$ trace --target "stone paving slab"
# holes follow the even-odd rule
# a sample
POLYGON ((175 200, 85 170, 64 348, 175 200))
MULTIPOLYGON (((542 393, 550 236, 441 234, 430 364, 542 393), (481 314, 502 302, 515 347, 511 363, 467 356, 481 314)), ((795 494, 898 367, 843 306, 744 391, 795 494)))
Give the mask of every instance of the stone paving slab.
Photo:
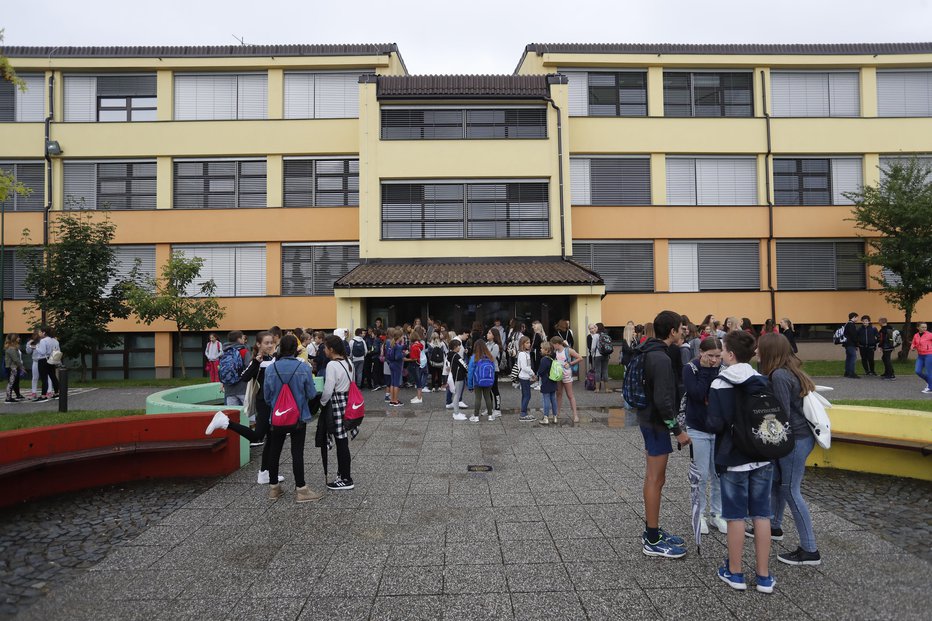
MULTIPOLYGON (((102 561, 21 613, 21 619, 159 619, 163 618, 386 619, 749 619, 754 618, 925 619, 931 605, 932 564, 873 533, 858 511, 816 499, 812 507, 815 530, 825 562, 820 567, 789 567, 770 560, 778 584, 774 595, 732 592, 714 573, 725 552, 724 537, 716 532, 703 538, 701 557, 692 544, 684 560, 646 558, 640 551, 642 438, 626 417, 555 428, 519 423, 512 414, 492 423, 454 423, 445 410, 413 416, 368 417, 353 444, 355 491, 327 494, 321 502, 296 505, 287 457, 283 457, 286 495, 275 503, 265 500, 266 488, 254 484, 254 463, 183 503, 158 523, 110 552, 102 561), (492 472, 466 473, 469 464, 492 464, 492 472)), ((661 520, 667 530, 684 534, 690 532, 686 452, 675 452, 670 461, 661 520)), ((310 485, 322 488, 319 450, 309 446, 304 456, 310 485)), ((773 554, 794 549, 798 541, 790 516, 786 516, 786 540, 774 544, 773 554)), ((753 550, 747 545, 744 566, 753 568, 753 550)), ((871 500, 868 490, 857 490, 859 501, 871 500)))

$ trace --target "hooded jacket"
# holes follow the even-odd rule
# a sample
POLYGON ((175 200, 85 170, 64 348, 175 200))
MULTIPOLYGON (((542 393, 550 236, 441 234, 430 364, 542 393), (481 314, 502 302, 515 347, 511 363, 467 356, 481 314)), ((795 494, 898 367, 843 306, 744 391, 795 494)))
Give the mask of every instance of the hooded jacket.
POLYGON ((928 331, 921 334, 917 332, 914 336, 911 343, 911 349, 915 349, 918 355, 927 355, 932 354, 932 332, 928 331))
POLYGON ((365 352, 368 352, 369 347, 362 335, 355 335, 350 342, 350 347, 348 351, 349 356, 354 362, 354 363, 365 359, 365 352), (362 343, 364 350, 363 355, 359 356, 352 354, 352 348, 356 342, 362 343))
POLYGON ((687 398, 686 405, 686 422, 688 428, 710 433, 706 426, 709 395, 712 382, 716 379, 723 367, 719 366, 711 367, 703 367, 698 358, 683 366, 683 381, 687 398))
POLYGON ((682 431, 677 422, 677 416, 679 402, 677 398, 678 392, 677 381, 671 360, 668 354, 668 345, 660 339, 651 338, 638 347, 637 351, 645 356, 644 369, 647 395, 649 403, 648 407, 637 412, 639 425, 652 428, 658 431, 669 431, 678 436, 682 431))
POLYGON ((729 381, 746 388, 756 389, 767 387, 767 378, 759 374, 748 363, 741 363, 726 367, 712 383, 710 392, 706 426, 708 432, 716 434, 715 462, 717 471, 721 472, 730 467, 739 466, 760 461, 743 454, 735 447, 731 435, 731 428, 735 418, 736 402, 734 387, 729 381))

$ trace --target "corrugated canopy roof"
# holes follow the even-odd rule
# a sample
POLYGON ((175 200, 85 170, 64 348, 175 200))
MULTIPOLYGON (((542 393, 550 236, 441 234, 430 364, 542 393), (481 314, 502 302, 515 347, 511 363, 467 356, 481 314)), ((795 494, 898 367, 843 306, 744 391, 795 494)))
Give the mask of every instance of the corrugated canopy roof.
POLYGON ((549 83, 563 83, 565 77, 556 75, 422 75, 400 76, 362 76, 360 82, 377 82, 377 97, 381 99, 400 98, 425 98, 448 97, 477 98, 531 98, 536 99, 549 97, 549 83))
POLYGON ((443 287, 456 286, 469 287, 495 285, 529 286, 538 285, 602 285, 604 280, 600 276, 574 262, 556 257, 443 260, 371 261, 360 265, 335 282, 334 287, 341 288, 443 287))
POLYGON ((124 57, 136 58, 157 57, 245 57, 268 56, 340 56, 385 55, 398 52, 397 44, 286 44, 252 45, 188 46, 10 46, 0 47, 0 53, 9 57, 91 58, 124 57))
POLYGON ((619 44, 591 43, 560 43, 556 44, 534 43, 526 46, 526 53, 581 54, 699 54, 716 55, 729 54, 752 55, 851 55, 874 54, 923 54, 932 53, 932 42, 915 42, 911 43, 859 43, 779 44, 688 44, 662 43, 650 44, 628 43, 619 44))

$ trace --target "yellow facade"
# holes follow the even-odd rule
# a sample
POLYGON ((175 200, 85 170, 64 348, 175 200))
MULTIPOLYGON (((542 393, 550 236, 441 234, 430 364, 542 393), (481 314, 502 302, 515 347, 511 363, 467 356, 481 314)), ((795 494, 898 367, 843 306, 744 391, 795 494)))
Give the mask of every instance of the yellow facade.
MULTIPOLYGON (((380 140, 380 114, 383 106, 374 81, 358 85, 359 118, 285 118, 285 76, 288 71, 351 71, 389 76, 407 74, 397 49, 377 54, 280 54, 208 55, 19 56, 14 48, 8 54, 19 73, 41 72, 55 84, 51 138, 61 144, 65 154, 53 158, 52 227, 64 201, 62 161, 145 158, 156 160, 156 210, 110 212, 117 229, 115 244, 155 244, 158 263, 168 259, 172 244, 264 243, 266 256, 265 296, 222 298, 227 315, 219 329, 259 330, 274 324, 326 328, 364 326, 367 298, 456 298, 480 293, 454 288, 337 289, 335 296, 283 296, 282 244, 346 242, 359 245, 360 260, 559 257, 572 254, 573 241, 643 240, 653 242, 654 292, 616 293, 577 287, 487 287, 481 296, 565 296, 574 333, 584 335, 586 324, 601 321, 610 326, 647 322, 657 311, 671 308, 695 317, 737 315, 755 319, 789 316, 797 323, 836 324, 852 310, 902 321, 902 314, 885 303, 871 279, 862 291, 769 291, 768 282, 776 288, 776 241, 782 239, 854 239, 857 235, 846 206, 776 206, 768 208, 774 187, 767 175, 774 156, 859 156, 864 183, 876 183, 881 155, 932 152, 932 117, 879 118, 877 107, 877 70, 931 68, 932 54, 768 54, 524 53, 517 75, 551 74, 563 70, 636 69, 646 71, 647 116, 626 118, 571 116, 569 87, 559 82, 549 85, 550 102, 538 98, 518 102, 547 109, 547 138, 522 140, 380 140), (381 182, 407 180, 541 180, 549 185, 549 237, 524 240, 382 240, 381 182), (669 241, 698 239, 757 240, 760 245, 760 289, 749 291, 670 293, 669 241), (174 209, 173 165, 177 158, 241 158, 264 158, 267 167, 265 209, 174 209), (154 72, 158 89, 155 122, 64 122, 63 77, 78 73, 99 74, 154 72), (756 157, 757 205, 667 205, 666 157, 670 155, 735 155, 756 157), (266 118, 259 120, 174 121, 175 75, 184 72, 264 72, 267 80, 266 118), (771 118, 768 155, 768 119, 771 70, 859 70, 860 118, 771 118), (664 116, 664 69, 736 69, 753 71, 752 118, 669 118, 664 116), (641 155, 650 160, 650 204, 622 206, 572 205, 571 156, 641 155), (359 158, 359 205, 285 207, 284 158, 317 156, 359 158)), ((43 159, 44 123, 0 123, 0 161, 43 159)), ((114 322, 114 331, 155 333, 155 361, 161 375, 170 371, 171 325, 143 326, 130 319, 114 322)), ((42 213, 6 213, 5 245, 20 245, 26 228, 32 243, 41 243, 42 213)), ((399 102, 411 106, 490 106, 515 104, 515 100, 478 99, 461 95, 399 102)), ((23 300, 6 304, 6 331, 25 331, 33 319, 22 314, 23 300)), ((917 316, 932 317, 932 299, 920 303, 917 316)))

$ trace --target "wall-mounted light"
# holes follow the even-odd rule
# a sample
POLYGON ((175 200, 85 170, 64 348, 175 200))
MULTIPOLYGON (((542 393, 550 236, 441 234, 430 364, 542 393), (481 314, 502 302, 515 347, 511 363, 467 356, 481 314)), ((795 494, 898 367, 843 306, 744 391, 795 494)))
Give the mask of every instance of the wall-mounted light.
POLYGON ((63 154, 63 150, 60 145, 58 141, 54 140, 46 140, 45 147, 47 156, 59 156, 63 154))

